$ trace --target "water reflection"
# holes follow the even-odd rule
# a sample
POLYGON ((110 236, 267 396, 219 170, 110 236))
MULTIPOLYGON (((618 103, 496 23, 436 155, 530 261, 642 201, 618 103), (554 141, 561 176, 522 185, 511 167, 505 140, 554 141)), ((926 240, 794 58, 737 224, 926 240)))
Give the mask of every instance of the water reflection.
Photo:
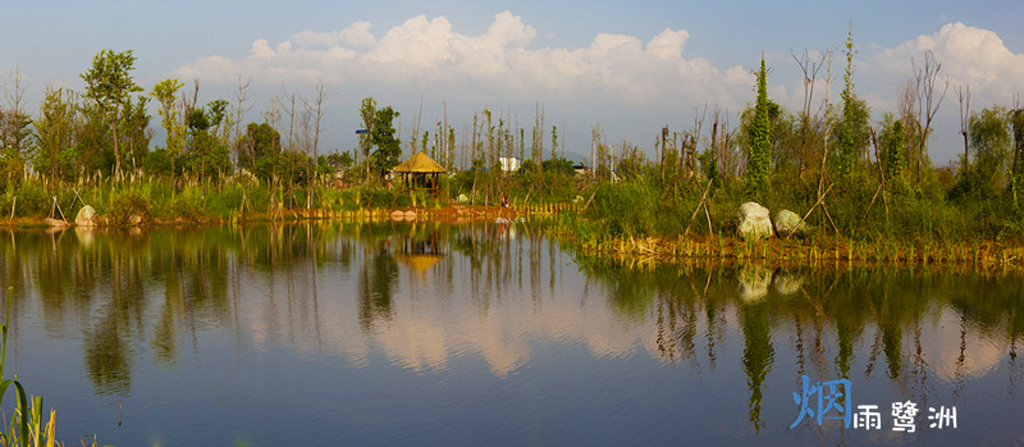
POLYGON ((390 363, 423 374, 448 370, 456 358, 482 358, 494 377, 507 378, 520 372, 543 347, 554 343, 583 346, 594 359, 630 358, 640 354, 693 376, 735 371, 746 378, 745 409, 752 432, 784 425, 766 407, 787 410, 789 387, 801 373, 824 379, 844 377, 859 380, 897 399, 914 399, 924 405, 939 391, 949 388, 961 400, 969 381, 997 377, 1005 394, 1013 395, 1023 373, 1016 354, 1024 333, 1024 281, 1017 275, 990 277, 969 273, 879 269, 810 270, 759 265, 727 266, 687 265, 632 269, 604 261, 571 256, 544 236, 543 228, 519 225, 452 226, 434 223, 385 223, 381 224, 307 224, 195 229, 156 229, 132 233, 90 230, 8 232, 0 241, 3 287, 15 286, 17 313, 38 319, 50 338, 81 338, 82 365, 97 395, 131 396, 140 364, 174 370, 186 353, 203 351, 202 334, 219 333, 239 350, 264 351, 282 346, 315 356, 335 356, 358 368, 370 366, 377 352, 390 363))
MULTIPOLYGON (((755 434, 762 428, 762 407, 767 377, 781 365, 786 372, 795 367, 793 378, 803 374, 821 378, 848 378, 869 382, 876 378, 880 362, 895 401, 912 399, 924 405, 943 389, 952 389, 953 399, 961 399, 965 383, 999 372, 1006 396, 1013 396, 1022 375, 1017 351, 1024 334, 1024 282, 1019 275, 980 276, 970 272, 937 272, 890 269, 840 269, 832 270, 776 269, 765 266, 712 267, 696 265, 633 270, 592 259, 580 260, 590 278, 605 285, 610 307, 624 319, 655 321, 656 349, 646 350, 671 365, 682 359, 699 357, 708 359, 707 370, 715 370, 723 327, 737 328, 742 339, 741 365, 747 380, 749 421, 755 434), (695 352, 694 335, 704 333, 703 352, 695 352)), ((691 361, 690 366, 699 371, 701 362, 691 361)))

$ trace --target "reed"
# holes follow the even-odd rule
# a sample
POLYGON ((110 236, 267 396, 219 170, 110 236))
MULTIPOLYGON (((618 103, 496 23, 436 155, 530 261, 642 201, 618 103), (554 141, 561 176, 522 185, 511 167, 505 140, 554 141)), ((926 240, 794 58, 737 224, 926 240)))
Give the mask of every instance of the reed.
MULTIPOLYGON (((8 341, 8 335, 12 305, 14 298, 13 288, 9 288, 8 292, 5 319, 4 324, 0 327, 2 346, 0 346, 0 403, 7 391, 13 385, 16 394, 15 398, 16 406, 5 432, 0 432, 0 443, 5 446, 38 447, 44 445, 48 447, 64 445, 55 441, 55 422, 56 414, 54 410, 50 410, 49 419, 44 425, 42 416, 43 400, 41 396, 29 396, 20 380, 16 378, 7 379, 5 375, 6 356, 8 341)), ((93 445, 95 447, 95 439, 93 445)))

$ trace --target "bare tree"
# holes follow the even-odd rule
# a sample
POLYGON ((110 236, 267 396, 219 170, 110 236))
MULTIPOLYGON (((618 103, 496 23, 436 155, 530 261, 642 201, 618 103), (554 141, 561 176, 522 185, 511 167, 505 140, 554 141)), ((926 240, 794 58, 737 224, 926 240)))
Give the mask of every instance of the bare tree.
POLYGON ((315 90, 315 98, 314 127, 315 125, 314 134, 313 149, 315 161, 318 156, 318 149, 320 134, 323 129, 323 123, 324 113, 323 108, 324 104, 331 96, 322 81, 320 81, 315 90))
POLYGON ((967 178, 969 174, 969 144, 968 135, 969 127, 970 103, 971 95, 969 85, 965 86, 958 86, 957 91, 957 96, 960 108, 960 132, 964 141, 964 178, 967 178))
POLYGON ((248 79, 243 83, 241 76, 238 76, 235 95, 235 119, 234 146, 238 147, 242 138, 243 117, 248 111, 252 109, 252 105, 246 106, 246 104, 252 97, 252 93, 248 90, 252 79, 248 79))
POLYGON ((929 50, 925 52, 924 66, 919 68, 912 61, 913 71, 913 78, 916 86, 917 116, 919 122, 918 126, 920 130, 917 164, 917 180, 920 184, 923 166, 923 161, 927 156, 927 140, 930 133, 930 126, 949 88, 951 80, 947 77, 944 81, 941 94, 936 100, 935 95, 939 71, 941 70, 941 62, 936 60, 933 52, 929 50))
MULTIPOLYGON (((703 126, 708 114, 708 104, 705 102, 702 109, 695 108, 694 124, 688 138, 685 137, 682 143, 685 154, 681 158, 685 160, 685 171, 687 176, 691 178, 695 178, 696 172, 696 153, 697 143, 700 139, 703 133, 703 126)), ((717 109, 714 113, 717 113, 717 109)))
POLYGON ((826 53, 822 53, 820 59, 814 59, 809 51, 805 49, 802 55, 798 57, 795 53, 790 53, 803 73, 803 81, 804 95, 801 119, 802 124, 801 135, 801 147, 799 167, 799 174, 802 179, 805 172, 805 166, 807 154, 807 149, 810 141, 811 111, 811 107, 813 103, 813 97, 816 78, 818 73, 823 66, 825 62, 826 53))
POLYGON ((289 101, 289 107, 288 111, 289 115, 289 123, 290 121, 288 136, 288 150, 294 150, 295 140, 295 129, 296 121, 298 118, 296 111, 297 94, 293 92, 289 94, 286 89, 284 92, 284 98, 289 101))
MULTIPOLYGON (((825 179, 827 156, 828 152, 829 132, 824 132, 822 156, 820 168, 819 179, 817 191, 817 195, 820 200, 824 194, 826 178, 825 179)), ((826 70, 826 75, 825 79, 826 85, 825 96, 823 107, 827 117, 829 103, 829 97, 831 81, 831 64, 832 60, 831 53, 831 49, 825 53, 824 59, 826 70)))

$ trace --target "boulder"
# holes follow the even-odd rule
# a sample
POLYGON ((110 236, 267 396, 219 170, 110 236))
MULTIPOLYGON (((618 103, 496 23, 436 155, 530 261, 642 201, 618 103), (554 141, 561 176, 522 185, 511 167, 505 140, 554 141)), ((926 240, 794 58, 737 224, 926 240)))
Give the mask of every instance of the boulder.
POLYGON ((754 202, 747 202, 740 206, 738 214, 739 224, 737 228, 737 235, 744 240, 766 239, 772 237, 774 233, 768 209, 754 202))
POLYGON ((784 209, 775 214, 774 220, 774 227, 776 234, 780 237, 786 237, 792 234, 798 237, 803 237, 809 234, 811 227, 805 222, 801 222, 801 217, 795 213, 789 210, 784 209))
POLYGON ((469 201, 469 197, 464 194, 460 194, 457 199, 458 202, 461 203, 468 203, 469 201))
POLYGON ((93 226, 97 225, 97 216, 96 212, 94 208, 88 205, 84 205, 79 211, 76 216, 75 221, 75 226, 93 226))

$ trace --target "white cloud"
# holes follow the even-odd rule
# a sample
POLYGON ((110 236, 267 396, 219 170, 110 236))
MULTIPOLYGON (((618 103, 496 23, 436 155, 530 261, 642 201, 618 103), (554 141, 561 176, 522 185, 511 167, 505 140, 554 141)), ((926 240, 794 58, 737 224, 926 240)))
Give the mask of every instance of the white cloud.
MULTIPOLYGON (((197 78, 205 82, 234 83, 239 76, 268 84, 310 84, 321 81, 349 90, 424 92, 454 102, 465 100, 497 104, 514 101, 555 103, 568 112, 599 119, 610 112, 637 126, 647 121, 639 116, 688 122, 685 112, 706 103, 737 112, 753 100, 754 77, 749 68, 738 65, 722 70, 706 59, 686 53, 689 31, 665 29, 646 42, 637 36, 605 33, 596 35, 588 45, 576 48, 537 46, 538 31, 508 10, 496 15, 486 31, 478 35, 460 34, 446 17, 418 15, 375 36, 369 22, 360 21, 338 31, 318 32, 304 30, 281 42, 272 43, 262 38, 253 42, 247 55, 237 58, 209 56, 178 68, 175 75, 183 79, 197 78)), ((954 84, 970 84, 976 110, 992 104, 1007 105, 1024 87, 1024 55, 1011 52, 995 32, 959 23, 949 23, 935 33, 914 37, 890 49, 873 43, 861 48, 854 77, 858 94, 869 102, 874 120, 895 109, 897 93, 911 74, 913 60, 920 65, 926 51, 931 51, 942 64, 941 76, 948 76, 954 84)), ((795 111, 800 108, 803 93, 802 76, 789 58, 773 67, 770 90, 772 99, 795 111)), ((833 54, 831 102, 836 102, 842 86, 842 54, 833 54)), ((814 106, 817 110, 825 96, 824 68, 816 80, 814 106)), ((950 120, 957 107, 944 103, 937 124, 950 120)), ((943 160, 943 154, 933 152, 932 156, 943 160)), ((590 124, 572 123, 584 129, 590 124)))
POLYGON ((371 26, 370 22, 363 21, 359 21, 349 27, 342 30, 338 35, 340 42, 349 46, 362 49, 372 47, 377 41, 375 37, 369 31, 371 26))
POLYGON ((876 77, 880 84, 888 84, 894 93, 911 74, 912 60, 920 68, 926 51, 933 52, 937 60, 942 63, 940 77, 949 77, 953 85, 970 85, 977 104, 1008 104, 1014 95, 1024 89, 1024 54, 1016 54, 1009 50, 999 36, 993 31, 970 26, 958 22, 945 25, 937 32, 929 35, 921 35, 894 48, 880 50, 865 63, 865 71, 876 77))
MULTIPOLYGON (((379 88, 417 86, 443 87, 489 92, 493 95, 530 95, 533 99, 585 97, 589 100, 600 98, 617 103, 690 107, 703 102, 735 105, 731 99, 748 97, 750 81, 740 76, 741 68, 734 67, 724 74, 704 58, 686 58, 683 47, 690 36, 686 30, 666 29, 645 43, 638 37, 620 34, 598 34, 588 46, 575 48, 533 46, 538 31, 508 10, 496 15, 485 33, 473 36, 457 32, 446 17, 416 16, 386 31, 378 38, 371 34, 369 22, 357 22, 337 32, 302 31, 274 45, 263 39, 254 42, 248 55, 237 59, 211 55, 179 68, 175 74, 183 78, 197 77, 210 82, 232 82, 239 76, 270 83, 323 81, 341 85, 366 85, 379 88)), ((503 96, 495 96, 496 101, 505 101, 503 96)))

